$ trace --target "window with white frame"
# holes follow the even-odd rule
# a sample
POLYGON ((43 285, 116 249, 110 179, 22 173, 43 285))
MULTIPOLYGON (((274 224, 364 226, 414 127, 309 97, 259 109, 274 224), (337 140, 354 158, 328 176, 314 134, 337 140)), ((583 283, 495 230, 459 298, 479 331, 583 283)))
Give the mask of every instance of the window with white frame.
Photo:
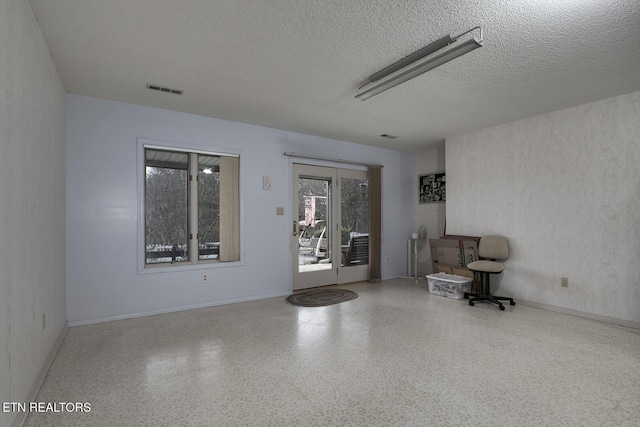
POLYGON ((193 264, 218 261, 238 261, 240 257, 239 228, 239 157, 233 155, 206 153, 151 147, 145 147, 144 214, 145 266, 173 264, 193 264))

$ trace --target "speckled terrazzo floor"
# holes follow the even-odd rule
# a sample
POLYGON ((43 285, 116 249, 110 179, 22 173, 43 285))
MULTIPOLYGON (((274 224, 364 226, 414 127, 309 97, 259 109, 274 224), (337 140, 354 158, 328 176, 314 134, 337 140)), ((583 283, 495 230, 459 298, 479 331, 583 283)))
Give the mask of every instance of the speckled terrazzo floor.
POLYGON ((328 307, 311 308, 288 305, 282 297, 149 317, 70 328, 38 396, 39 402, 90 402, 91 412, 74 414, 42 413, 28 415, 26 426, 636 426, 640 425, 640 331, 520 305, 501 311, 490 305, 468 306, 464 300, 457 301, 427 294, 426 282, 408 279, 341 287, 358 292, 358 299, 328 307))

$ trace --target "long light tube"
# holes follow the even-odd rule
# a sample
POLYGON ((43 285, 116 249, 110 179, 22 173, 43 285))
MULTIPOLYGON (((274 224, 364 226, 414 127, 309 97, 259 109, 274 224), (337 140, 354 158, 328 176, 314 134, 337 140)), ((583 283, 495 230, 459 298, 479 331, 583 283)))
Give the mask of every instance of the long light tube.
POLYGON ((456 40, 450 36, 452 35, 448 35, 418 50, 396 62, 373 74, 368 77, 368 82, 374 82, 383 78, 433 53, 454 42, 456 40))
POLYGON ((425 61, 416 66, 394 76, 354 96, 363 101, 418 76, 482 46, 483 42, 482 38, 479 39, 475 37, 439 55, 425 61))

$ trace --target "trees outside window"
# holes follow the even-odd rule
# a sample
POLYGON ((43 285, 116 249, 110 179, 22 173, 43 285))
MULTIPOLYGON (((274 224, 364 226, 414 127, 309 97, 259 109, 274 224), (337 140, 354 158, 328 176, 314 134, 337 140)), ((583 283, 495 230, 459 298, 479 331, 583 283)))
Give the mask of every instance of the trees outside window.
POLYGON ((237 261, 239 257, 239 233, 234 230, 238 225, 238 157, 231 156, 207 154, 151 148, 145 148, 145 189, 144 204, 145 226, 145 265, 157 264, 192 263, 209 260, 237 261), (230 250, 233 255, 220 257, 220 246, 230 250), (221 197, 221 183, 225 177, 227 189, 221 197))

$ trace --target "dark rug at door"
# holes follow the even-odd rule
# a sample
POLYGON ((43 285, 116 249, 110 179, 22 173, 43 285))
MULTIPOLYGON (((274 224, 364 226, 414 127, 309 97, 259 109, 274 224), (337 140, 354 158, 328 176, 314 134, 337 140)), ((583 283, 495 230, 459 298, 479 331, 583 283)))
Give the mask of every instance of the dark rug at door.
POLYGON ((315 307, 328 306, 355 299, 359 296, 357 293, 349 290, 339 289, 323 289, 319 290, 314 290, 293 294, 287 297, 286 301, 292 305, 310 307, 315 307))

